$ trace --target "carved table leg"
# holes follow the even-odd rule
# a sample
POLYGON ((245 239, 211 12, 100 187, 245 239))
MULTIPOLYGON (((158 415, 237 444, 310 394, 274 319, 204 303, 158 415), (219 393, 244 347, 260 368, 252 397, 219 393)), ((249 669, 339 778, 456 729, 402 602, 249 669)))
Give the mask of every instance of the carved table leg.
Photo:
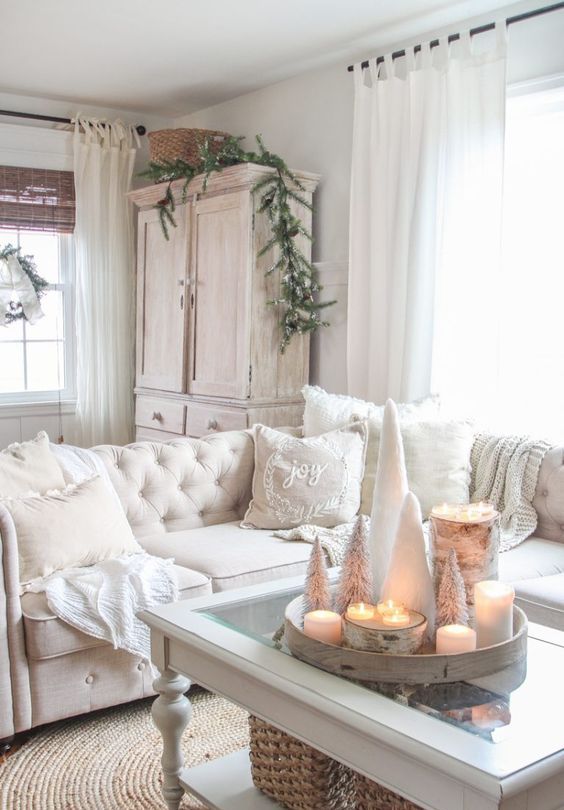
POLYGON ((189 689, 190 682, 187 678, 170 670, 166 670, 153 682, 153 687, 159 694, 152 706, 152 715, 154 723, 162 735, 163 743, 162 765, 163 773, 163 786, 162 793, 169 810, 177 810, 184 793, 183 789, 179 783, 179 776, 184 764, 181 743, 182 734, 191 717, 191 705, 184 693, 189 689))

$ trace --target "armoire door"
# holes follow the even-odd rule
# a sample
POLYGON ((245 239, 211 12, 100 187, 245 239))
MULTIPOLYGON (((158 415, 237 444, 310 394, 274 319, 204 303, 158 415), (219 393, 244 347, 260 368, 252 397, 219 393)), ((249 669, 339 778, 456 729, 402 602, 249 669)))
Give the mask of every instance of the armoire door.
POLYGON ((186 282, 189 243, 188 238, 189 226, 186 205, 178 206, 175 215, 177 227, 169 229, 169 241, 164 238, 157 211, 153 209, 140 212, 138 223, 137 298, 137 340, 136 377, 138 386, 174 392, 185 392, 186 376, 186 335, 185 331, 188 293, 186 282))
POLYGON ((250 344, 249 329, 251 254, 251 203, 249 191, 244 191, 196 200, 192 206, 191 318, 191 347, 189 393, 246 399, 249 389, 249 358, 250 344))

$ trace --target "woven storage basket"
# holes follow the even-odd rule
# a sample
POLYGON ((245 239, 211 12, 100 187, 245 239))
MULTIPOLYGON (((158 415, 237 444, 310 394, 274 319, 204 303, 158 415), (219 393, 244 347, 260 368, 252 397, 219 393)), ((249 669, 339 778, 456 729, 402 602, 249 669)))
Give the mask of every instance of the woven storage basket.
POLYGON ((390 791, 378 784, 355 772, 355 789, 356 797, 355 810, 422 810, 421 808, 400 796, 390 791))
POLYGON ((254 784, 258 789, 290 810, 351 810, 355 809, 354 796, 355 785, 354 774, 347 767, 252 715, 249 720, 251 771, 254 784))
POLYGON ((150 160, 156 163, 173 162, 178 159, 183 160, 192 166, 196 166, 199 161, 199 148, 208 138, 212 152, 217 153, 230 134, 224 132, 204 129, 176 128, 178 129, 164 129, 148 133, 150 148, 150 160))

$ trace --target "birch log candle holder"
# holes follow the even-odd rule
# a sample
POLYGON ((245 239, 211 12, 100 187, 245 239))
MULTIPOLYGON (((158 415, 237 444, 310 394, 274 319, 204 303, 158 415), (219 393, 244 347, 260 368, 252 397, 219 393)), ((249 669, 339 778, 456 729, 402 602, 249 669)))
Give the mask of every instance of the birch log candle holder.
POLYGON ((353 649, 400 655, 407 655, 415 653, 422 646, 427 626, 427 620, 422 614, 412 611, 406 611, 400 614, 381 615, 376 611, 373 619, 358 621, 345 616, 343 622, 343 640, 344 646, 353 649))
POLYGON ((496 580, 498 576, 498 562, 500 533, 499 514, 490 504, 482 504, 454 505, 445 504, 433 508, 430 517, 430 550, 435 584, 437 584, 444 563, 451 547, 456 551, 458 565, 465 584, 467 604, 473 617, 474 611, 474 585, 482 580, 496 580))

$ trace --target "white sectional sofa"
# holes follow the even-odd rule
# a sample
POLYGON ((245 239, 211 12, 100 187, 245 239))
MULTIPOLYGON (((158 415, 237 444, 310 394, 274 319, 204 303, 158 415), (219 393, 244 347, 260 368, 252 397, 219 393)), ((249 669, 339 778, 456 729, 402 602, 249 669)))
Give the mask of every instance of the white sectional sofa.
MULTIPOLYGON (((267 531, 242 529, 238 526, 250 501, 254 461, 253 435, 246 430, 215 434, 202 439, 180 439, 167 443, 141 442, 124 447, 106 446, 94 448, 105 465, 138 542, 151 554, 174 558, 182 599, 305 572, 311 546, 306 543, 281 541, 267 531)), ((150 673, 142 661, 74 629, 51 614, 43 594, 19 594, 17 540, 9 514, 0 506, 0 529, 2 572, 0 579, 0 739, 45 723, 153 694, 150 673)), ((515 584, 518 601, 532 619, 564 630, 564 447, 553 448, 543 461, 535 503, 540 518, 537 534, 500 558, 500 578, 515 584)))

